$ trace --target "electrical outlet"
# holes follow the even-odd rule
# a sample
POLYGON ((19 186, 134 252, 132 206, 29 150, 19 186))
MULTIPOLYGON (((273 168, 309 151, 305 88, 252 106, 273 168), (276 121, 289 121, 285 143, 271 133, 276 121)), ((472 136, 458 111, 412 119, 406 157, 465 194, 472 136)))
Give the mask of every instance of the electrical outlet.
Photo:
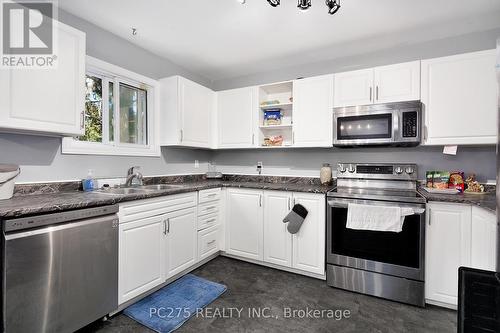
POLYGON ((257 161, 257 171, 259 174, 259 176, 262 172, 263 166, 263 162, 259 161, 258 163, 257 161))
POLYGON ((199 160, 195 160, 194 162, 194 166, 196 169, 199 168, 199 160))

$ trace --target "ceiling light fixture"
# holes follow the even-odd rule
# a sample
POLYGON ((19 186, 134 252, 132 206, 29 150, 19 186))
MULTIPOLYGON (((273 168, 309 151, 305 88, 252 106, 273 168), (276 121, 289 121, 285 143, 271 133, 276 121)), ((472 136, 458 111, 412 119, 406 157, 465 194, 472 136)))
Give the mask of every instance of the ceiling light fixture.
POLYGON ((341 7, 340 0, 326 0, 326 4, 328 8, 328 13, 332 15, 334 15, 340 8, 341 7))
MULTIPOLYGON (((341 0, 325 0, 326 5, 328 8, 328 13, 332 15, 336 14, 337 13, 341 6, 341 0)), ((311 4, 312 0, 298 0, 298 4, 297 7, 303 11, 306 11, 313 5, 311 4)), ((276 7, 280 5, 280 0, 267 0, 267 1, 272 7, 276 7)), ((238 0, 242 3, 246 2, 244 1, 246 0, 238 0)))
POLYGON ((298 0, 298 4, 297 7, 303 11, 307 11, 311 6, 311 0, 298 0))

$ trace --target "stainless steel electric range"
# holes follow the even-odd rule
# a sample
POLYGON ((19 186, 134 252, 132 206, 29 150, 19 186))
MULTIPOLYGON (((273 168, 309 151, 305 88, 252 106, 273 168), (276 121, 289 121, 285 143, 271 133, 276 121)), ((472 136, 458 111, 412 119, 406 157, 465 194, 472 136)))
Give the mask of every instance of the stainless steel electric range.
POLYGON ((419 306, 425 305, 424 285, 425 231, 425 200, 417 191, 417 166, 413 164, 370 164, 338 163, 337 188, 327 194, 327 282, 330 286, 419 306), (348 229, 346 225, 349 205, 353 203, 367 205, 406 207, 413 209, 414 214, 405 217, 402 232, 392 232, 348 229))

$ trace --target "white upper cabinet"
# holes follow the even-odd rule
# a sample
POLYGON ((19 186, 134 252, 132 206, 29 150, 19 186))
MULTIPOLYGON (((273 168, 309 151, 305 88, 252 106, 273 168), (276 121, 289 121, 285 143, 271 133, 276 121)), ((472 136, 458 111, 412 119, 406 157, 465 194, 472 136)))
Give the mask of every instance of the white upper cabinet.
POLYGON ((36 132, 49 135, 80 135, 84 133, 85 69, 85 37, 84 33, 62 23, 55 22, 57 40, 54 46, 54 53, 57 57, 55 68, 41 69, 0 69, 0 131, 36 132))
POLYGON ((335 83, 334 106, 339 107, 363 105, 416 100, 420 100, 420 61, 414 61, 412 62, 402 63, 398 64, 335 74, 335 83))
POLYGON ((497 230, 497 220, 496 215, 485 210, 484 209, 472 206, 472 230, 471 247, 472 251, 471 256, 471 267, 485 270, 494 271, 496 267, 497 251, 496 252, 497 230))
POLYGON ((415 61, 411 62, 393 65, 377 67, 374 70, 374 104, 383 103, 405 101, 420 100, 420 61, 415 61))
POLYGON ((226 253, 255 260, 263 260, 263 191, 240 189, 233 189, 231 188, 227 190, 226 205, 226 253))
POLYGON ((162 146, 181 146, 205 148, 212 148, 212 117, 214 116, 215 94, 212 90, 196 83, 179 76, 174 76, 160 80, 161 84, 161 110, 160 141, 162 146))
POLYGON ((334 95, 334 107, 340 107, 373 104, 373 82, 374 76, 373 69, 364 69, 366 70, 361 70, 341 73, 335 74, 334 95))
POLYGON ((248 87, 246 88, 235 89, 217 92, 218 133, 218 148, 250 148, 256 146, 254 115, 257 109, 257 87, 248 87))
POLYGON ((497 116, 498 88, 495 73, 495 50, 484 51, 432 59, 422 61, 422 101, 425 106, 425 123, 426 129, 425 144, 430 145, 487 144, 497 144, 497 116))
POLYGON ((293 123, 294 147, 332 147, 333 101, 333 75, 321 76, 293 81, 293 113, 294 119, 293 123))

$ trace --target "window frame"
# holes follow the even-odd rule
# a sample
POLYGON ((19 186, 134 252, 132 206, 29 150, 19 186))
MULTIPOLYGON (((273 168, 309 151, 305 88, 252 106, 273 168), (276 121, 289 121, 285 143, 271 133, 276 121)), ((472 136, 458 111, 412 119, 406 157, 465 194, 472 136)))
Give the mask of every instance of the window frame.
POLYGON ((144 76, 87 55, 86 60, 86 70, 85 74, 97 77, 103 79, 102 90, 102 97, 103 101, 102 112, 102 123, 109 124, 109 82, 113 82, 114 96, 118 101, 114 106, 114 129, 113 142, 109 142, 109 126, 103 126, 102 138, 102 142, 80 141, 73 137, 65 137, 62 139, 61 154, 98 155, 121 156, 138 156, 161 157, 161 149, 159 145, 159 121, 154 121, 160 119, 160 111, 159 100, 160 86, 159 81, 144 76), (119 142, 119 114, 120 110, 119 99, 119 91, 120 83, 147 91, 147 114, 146 119, 147 145, 143 145, 124 143, 119 142))

